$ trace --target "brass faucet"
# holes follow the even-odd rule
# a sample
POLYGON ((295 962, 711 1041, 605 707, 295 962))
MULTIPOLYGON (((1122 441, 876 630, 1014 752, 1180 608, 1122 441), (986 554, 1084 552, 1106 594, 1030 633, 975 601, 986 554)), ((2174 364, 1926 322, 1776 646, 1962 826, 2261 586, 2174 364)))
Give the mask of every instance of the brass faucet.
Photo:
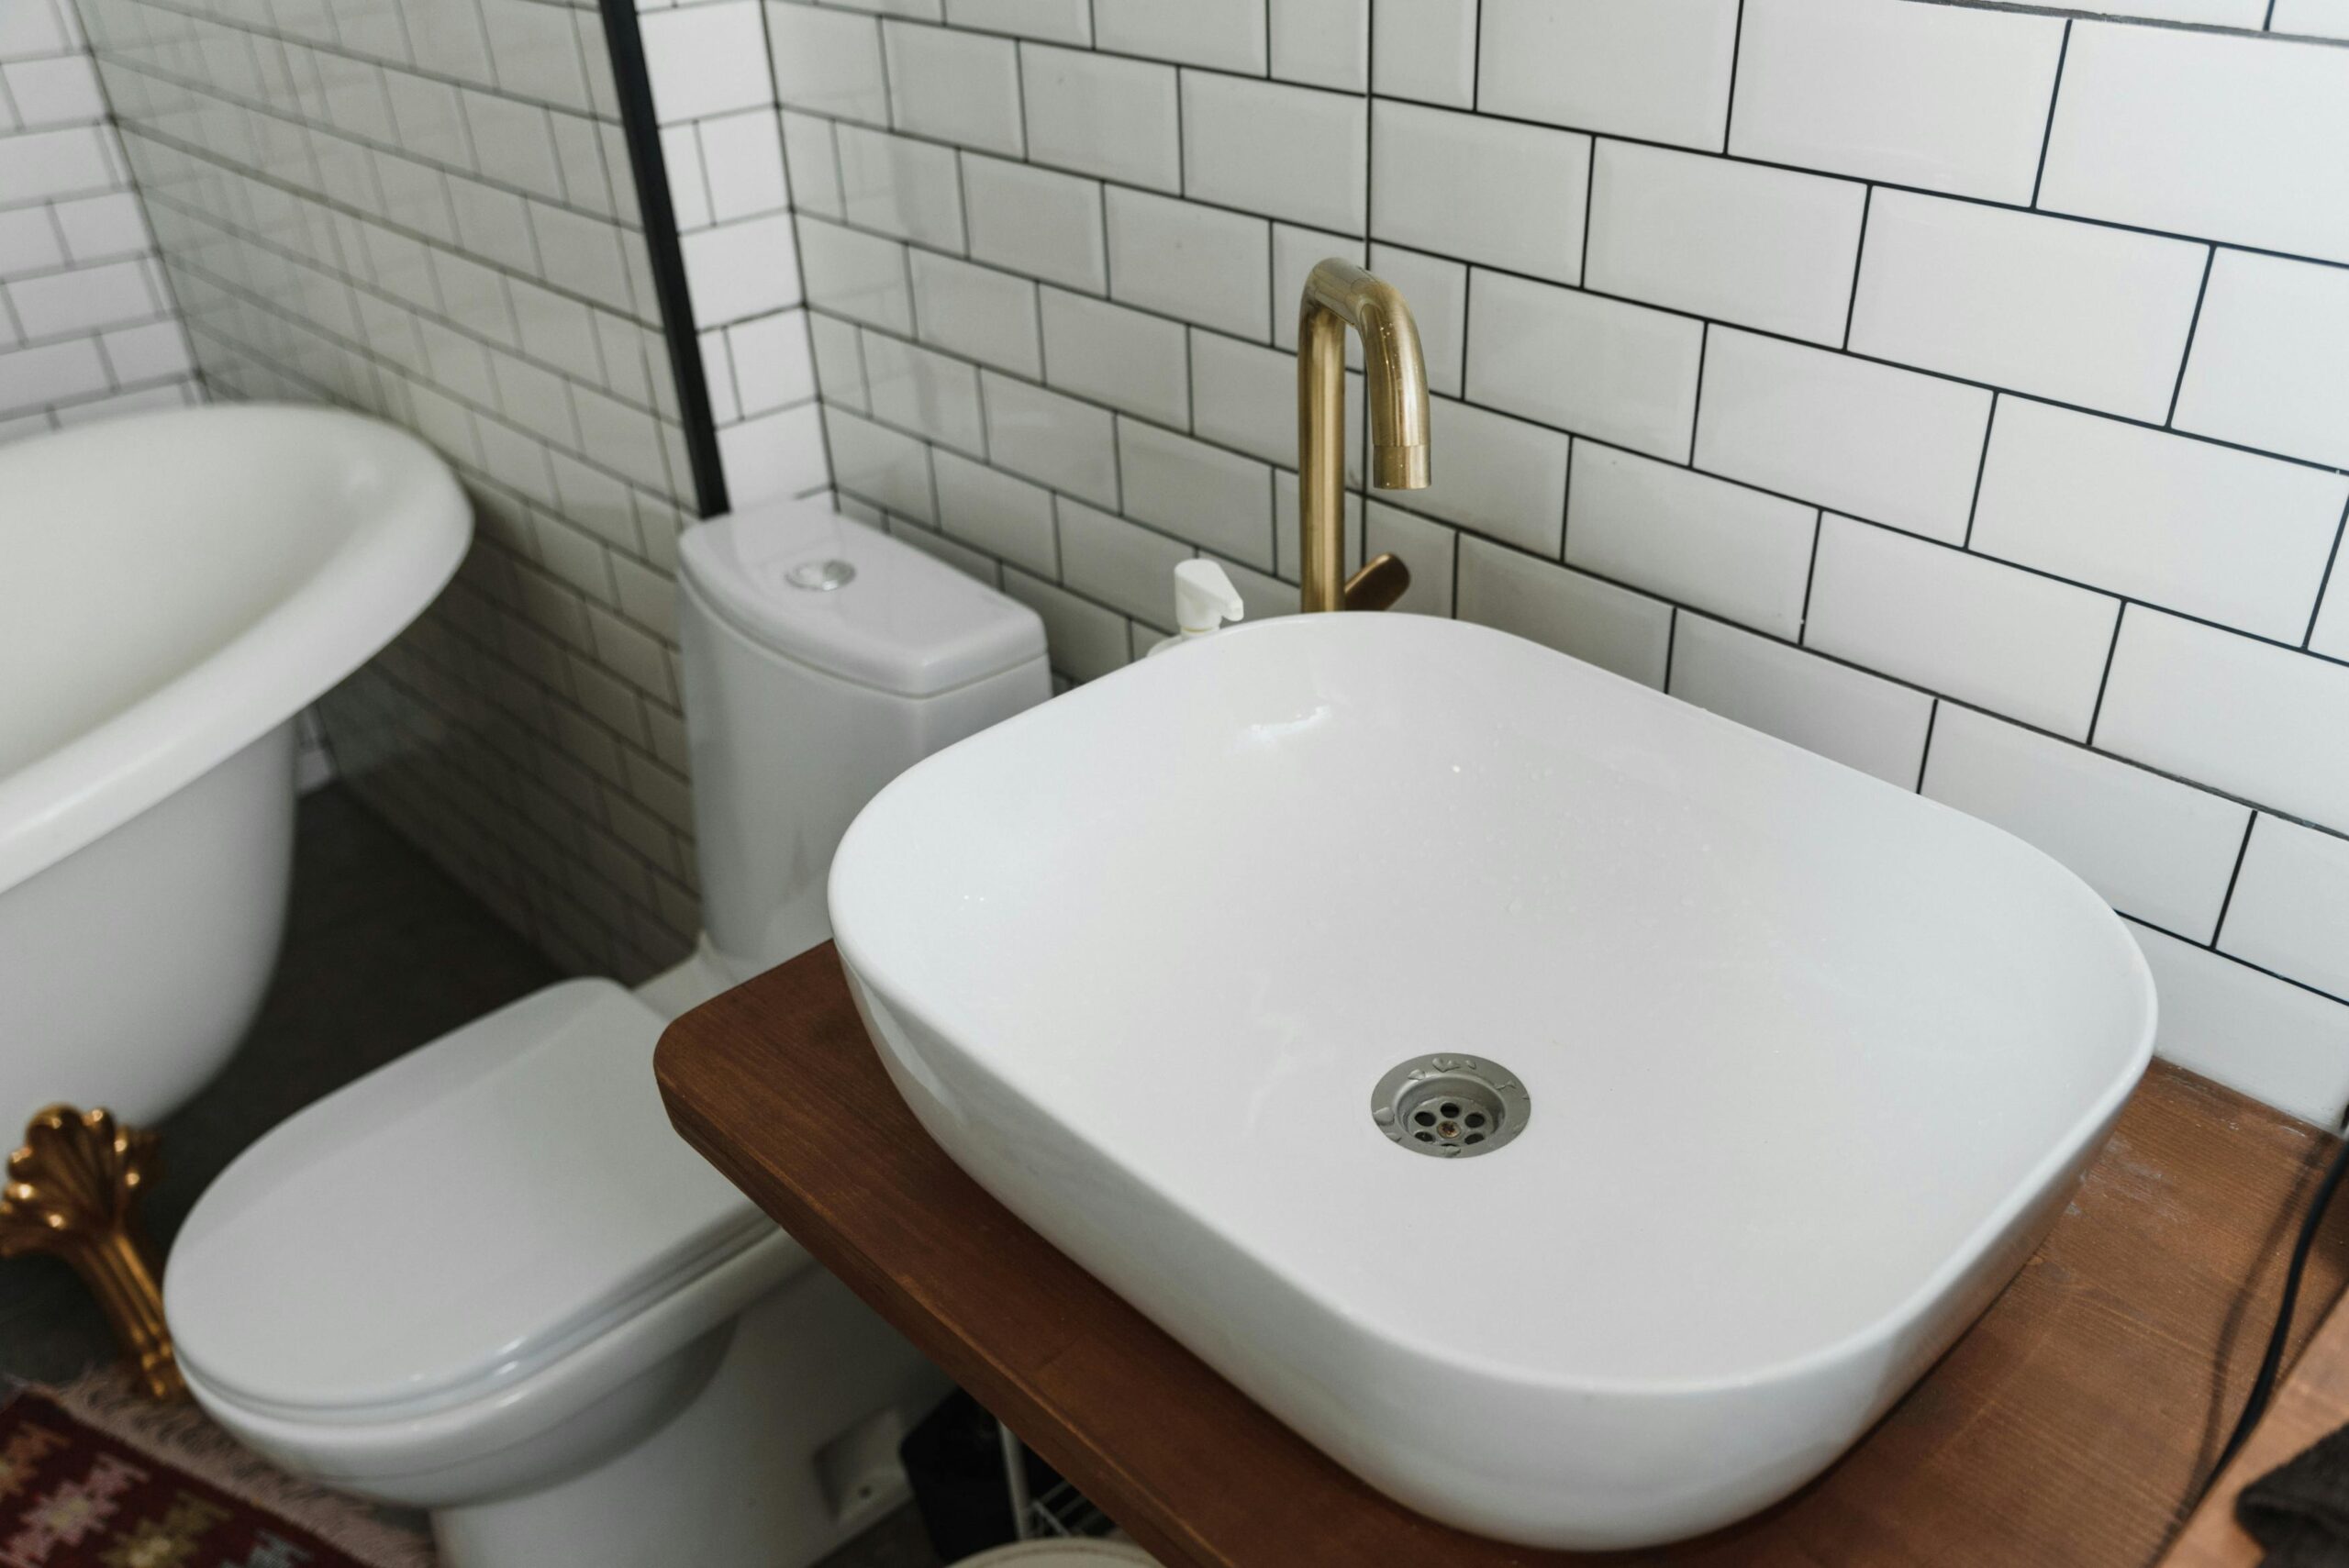
POLYGON ((1301 607, 1305 612, 1386 608, 1409 588, 1409 570, 1393 554, 1381 554, 1350 579, 1343 578, 1344 420, 1345 330, 1350 325, 1364 339, 1372 432, 1371 484, 1382 489, 1422 489, 1431 484, 1429 396, 1419 339, 1410 309, 1394 286, 1343 260, 1329 259, 1314 267, 1302 292, 1298 338, 1299 361, 1301 607))

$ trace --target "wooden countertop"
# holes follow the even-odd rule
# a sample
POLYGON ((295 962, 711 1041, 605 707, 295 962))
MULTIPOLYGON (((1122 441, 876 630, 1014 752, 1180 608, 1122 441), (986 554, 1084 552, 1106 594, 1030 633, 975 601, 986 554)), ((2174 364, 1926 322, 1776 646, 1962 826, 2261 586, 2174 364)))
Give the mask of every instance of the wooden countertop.
POLYGON ((2335 1303, 2281 1384, 2264 1418, 2163 1558, 2160 1568, 2256 1568, 2265 1551, 2234 1519, 2234 1503, 2244 1486, 2349 1422, 2349 1303, 2335 1303))
MULTIPOLYGON (((829 943, 684 1016, 662 1036, 655 1065, 678 1130, 878 1311, 1172 1568, 1519 1568, 1592 1560, 1506 1546, 1444 1529, 1385 1499, 1294 1435, 985 1195, 923 1132, 874 1056, 829 943)), ((2043 1249, 1981 1319, 1848 1456, 1790 1500, 1731 1529, 1675 1549, 1605 1560, 1799 1568, 2034 1564, 2145 1568, 2178 1529, 2189 1488, 2216 1454, 2262 1350, 2299 1212, 2331 1145, 2321 1132, 2185 1072, 2157 1063, 2043 1249)), ((2349 1260, 2349 1204, 2339 1205, 2315 1254, 2302 1296, 2300 1340, 2339 1296, 2349 1260)))

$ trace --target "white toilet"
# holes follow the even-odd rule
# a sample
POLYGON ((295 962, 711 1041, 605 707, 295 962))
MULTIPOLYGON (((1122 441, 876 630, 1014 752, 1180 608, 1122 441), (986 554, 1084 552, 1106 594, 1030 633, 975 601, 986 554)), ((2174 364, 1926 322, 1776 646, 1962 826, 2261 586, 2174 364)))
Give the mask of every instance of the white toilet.
POLYGON ((909 547, 815 506, 793 502, 696 527, 681 540, 681 627, 707 934, 696 960, 635 995, 607 979, 563 982, 474 1022, 307 1108, 247 1151, 201 1199, 176 1243, 165 1277, 166 1308, 190 1387, 214 1419, 290 1471, 341 1491, 429 1510, 445 1568, 794 1568, 820 1557, 899 1497, 895 1437, 944 1390, 943 1379, 671 1131, 651 1078, 651 1050, 670 1015, 828 938, 824 882, 841 833, 873 793, 918 759, 1047 696, 1043 631, 1034 613, 909 547))

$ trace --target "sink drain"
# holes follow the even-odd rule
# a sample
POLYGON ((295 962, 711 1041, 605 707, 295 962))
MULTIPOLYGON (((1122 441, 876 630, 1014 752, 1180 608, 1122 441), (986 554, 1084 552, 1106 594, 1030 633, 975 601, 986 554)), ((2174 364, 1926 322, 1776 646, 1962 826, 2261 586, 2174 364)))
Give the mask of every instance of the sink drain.
POLYGON ((1373 1119, 1387 1137, 1407 1150, 1440 1158, 1464 1158, 1490 1152, 1516 1138, 1530 1119, 1530 1097, 1514 1073, 1495 1062, 1442 1052, 1404 1061, 1383 1076, 1372 1095, 1373 1119))

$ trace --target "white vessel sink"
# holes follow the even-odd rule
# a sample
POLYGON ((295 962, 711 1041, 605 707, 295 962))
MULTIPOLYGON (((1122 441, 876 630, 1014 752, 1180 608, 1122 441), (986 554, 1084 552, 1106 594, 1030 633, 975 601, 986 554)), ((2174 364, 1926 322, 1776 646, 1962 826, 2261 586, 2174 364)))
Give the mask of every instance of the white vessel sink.
POLYGON ((932 1136, 991 1193, 1304 1436, 1386 1493, 1447 1523, 1532 1546, 1620 1548, 1693 1535, 1756 1510, 1815 1475, 1865 1430, 2005 1284, 2064 1202, 2148 1062, 2155 995, 2134 942, 2088 888, 2032 847, 1968 817, 1523 640, 1448 620, 1359 614, 1297 617, 1226 632, 1092 684, 920 763, 879 795, 848 832, 831 875, 831 916, 861 1009, 895 1081, 932 1136), (1475 1059, 1486 1097, 1444 1086, 1456 1155, 1374 1118, 1374 1091, 1397 1064, 1437 1052, 1475 1059), (1468 1117, 1523 1094, 1515 1122, 1471 1150, 1468 1117))

